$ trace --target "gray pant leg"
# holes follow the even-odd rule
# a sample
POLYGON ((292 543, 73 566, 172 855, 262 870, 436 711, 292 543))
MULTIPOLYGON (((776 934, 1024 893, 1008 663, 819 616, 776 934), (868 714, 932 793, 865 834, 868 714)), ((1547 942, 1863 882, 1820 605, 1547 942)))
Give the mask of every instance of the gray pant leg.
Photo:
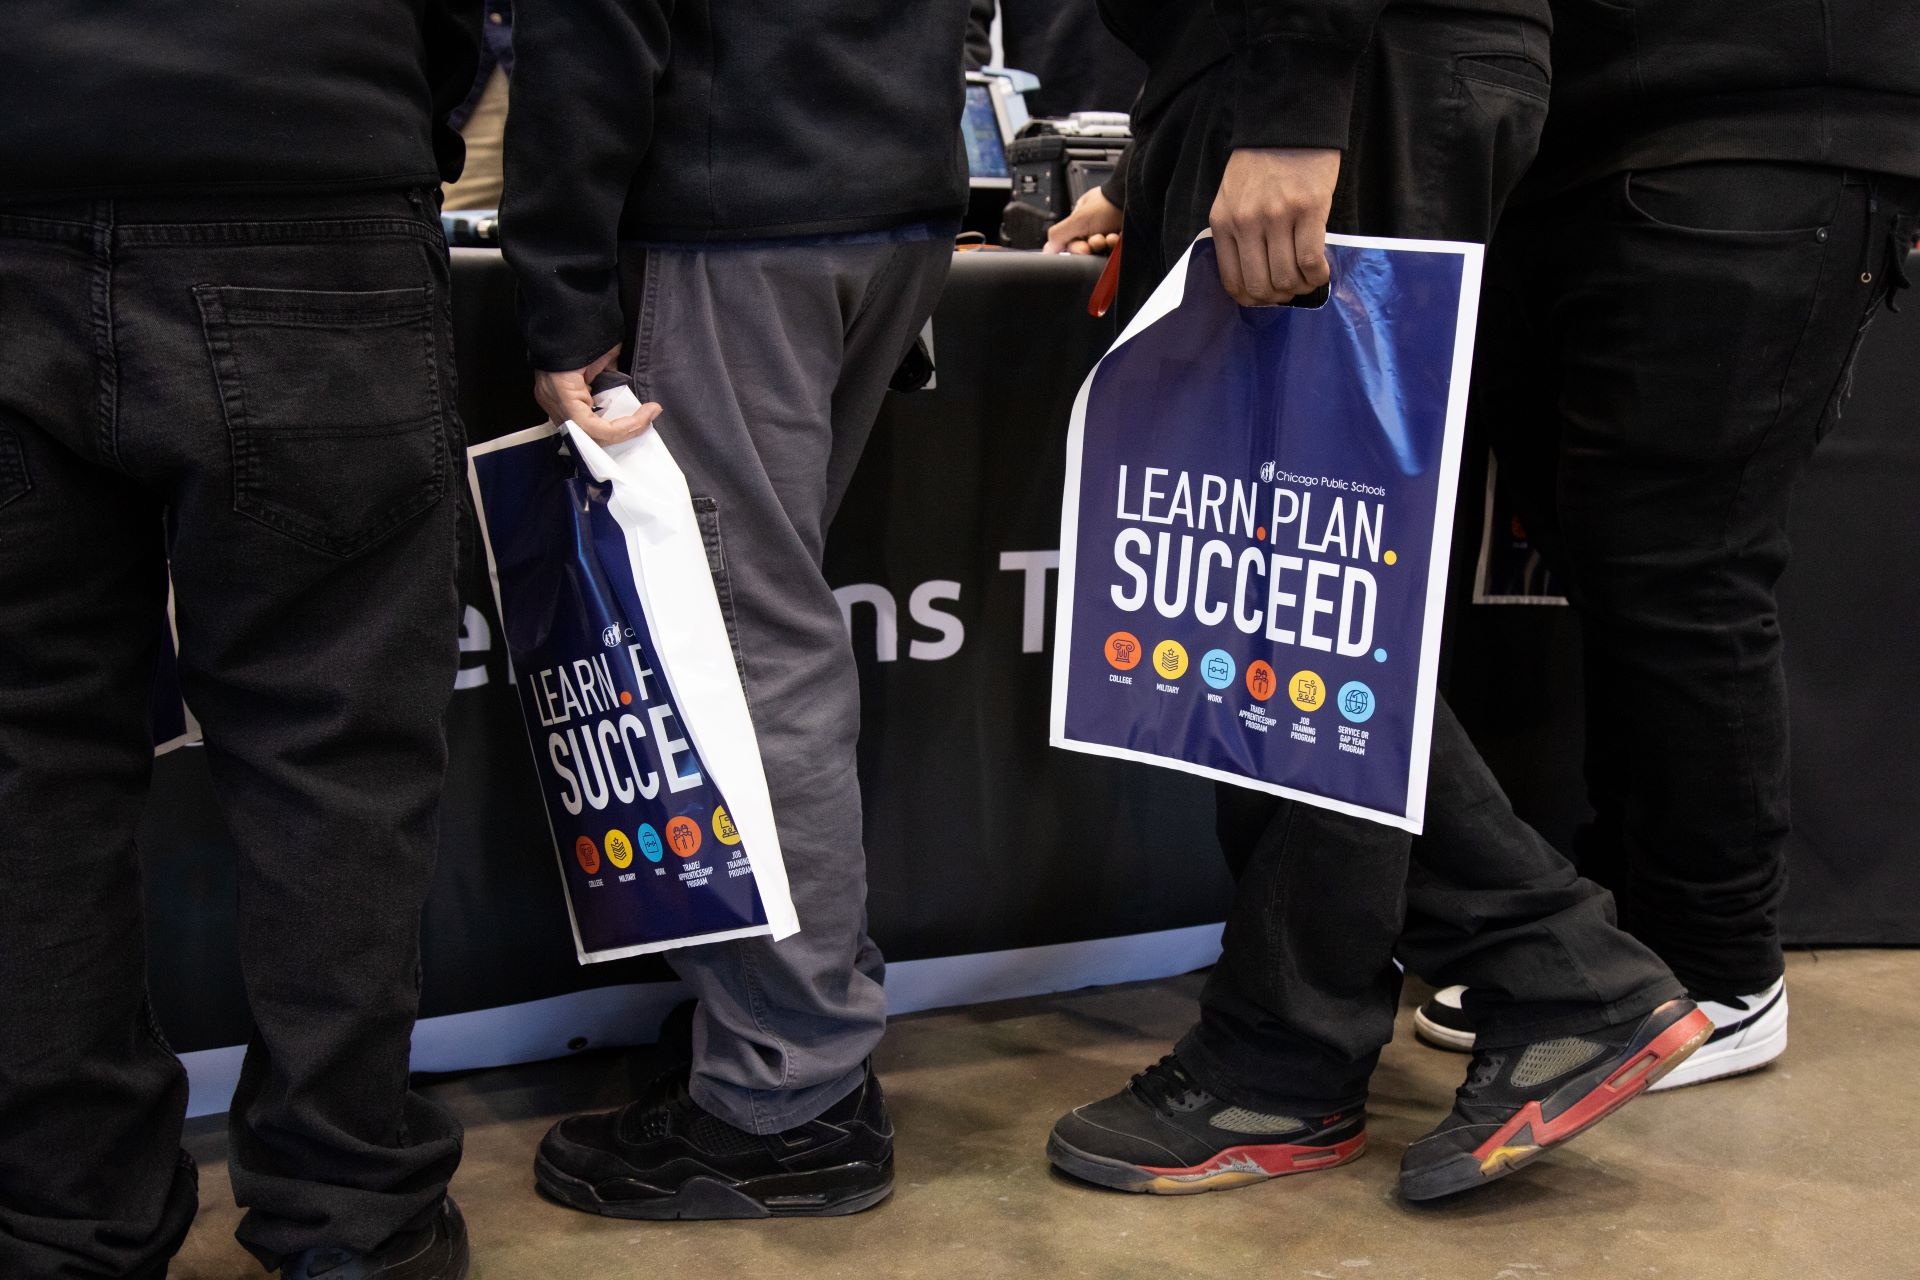
POLYGON ((865 932, 866 878, 856 754, 860 697, 851 644, 821 565, 826 529, 853 472, 892 373, 933 306, 950 263, 951 246, 941 242, 826 247, 653 250, 647 254, 633 357, 637 390, 664 406, 658 427, 687 476, 717 560, 716 583, 734 634, 802 932, 778 943, 762 938, 680 950, 668 957, 699 998, 692 1091, 700 1104, 738 1127, 766 1134, 806 1123, 854 1088, 886 1022, 882 960, 865 932))

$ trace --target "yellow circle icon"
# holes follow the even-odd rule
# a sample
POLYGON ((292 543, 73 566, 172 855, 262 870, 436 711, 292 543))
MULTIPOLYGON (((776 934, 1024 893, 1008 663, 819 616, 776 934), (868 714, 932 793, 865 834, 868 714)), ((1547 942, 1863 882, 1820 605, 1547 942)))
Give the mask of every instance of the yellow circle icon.
POLYGON ((1321 709, 1326 697, 1324 684, 1318 674, 1310 670, 1303 670, 1296 673, 1289 682, 1288 691, 1291 701, 1302 711, 1313 712, 1321 709))
POLYGON ((1385 565, 1392 566, 1397 563, 1397 553, 1393 550, 1387 550, 1384 554, 1383 558, 1385 565))
POLYGON ((1188 653, 1181 644, 1172 640, 1165 640, 1154 649, 1153 664, 1156 674, 1165 679, 1177 679, 1184 674, 1188 666, 1188 653))
POLYGON ((625 869, 631 865, 634 857, 634 848, 628 837, 619 830, 612 830, 606 834, 603 843, 608 861, 616 868, 625 869))
POLYGON ((714 833, 722 843, 730 846, 740 844, 741 836, 724 806, 717 806, 714 812, 712 822, 714 833))

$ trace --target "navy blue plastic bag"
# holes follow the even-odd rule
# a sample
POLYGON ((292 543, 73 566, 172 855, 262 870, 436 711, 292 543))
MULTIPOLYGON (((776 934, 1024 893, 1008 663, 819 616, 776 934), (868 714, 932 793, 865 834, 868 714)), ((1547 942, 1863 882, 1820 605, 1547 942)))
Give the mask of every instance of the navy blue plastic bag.
MULTIPOLYGON (((684 479, 655 431, 605 450, 571 424, 539 427, 472 448, 468 464, 513 670, 567 893, 576 948, 583 963, 744 936, 787 936, 797 930, 758 751, 684 479)), ((595 398, 633 397, 623 386, 595 398)), ((607 410, 616 416, 638 406, 618 405, 607 410)))
POLYGON ((1055 746, 1168 766, 1419 831, 1422 823, 1444 591, 1481 264, 1480 245, 1328 236, 1331 293, 1324 307, 1239 308, 1220 286, 1211 236, 1201 236, 1089 377, 1078 396, 1069 440, 1051 732, 1055 746))

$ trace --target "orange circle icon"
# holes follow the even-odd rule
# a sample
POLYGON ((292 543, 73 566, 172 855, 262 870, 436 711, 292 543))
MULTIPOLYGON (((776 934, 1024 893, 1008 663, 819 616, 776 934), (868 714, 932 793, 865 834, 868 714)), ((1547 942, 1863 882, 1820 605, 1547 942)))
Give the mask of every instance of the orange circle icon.
POLYGON ((1247 687, 1251 695, 1258 701, 1265 702, 1277 689, 1277 676, 1271 665, 1264 661, 1256 661, 1248 666, 1245 678, 1247 687))
POLYGON ((699 851, 702 840, 701 827, 689 817, 681 816, 671 819, 666 825, 666 840, 669 847, 678 857, 689 858, 699 851))
POLYGON ((600 853, 595 843, 590 837, 582 836, 576 840, 575 850, 576 858, 583 871, 590 876, 597 873, 600 867, 600 853))
POLYGON ((622 706, 631 706, 633 699, 632 692, 623 690, 620 694, 620 701, 622 706))
POLYGON ((1105 653, 1110 664, 1118 670, 1129 670, 1138 665, 1141 660, 1141 646, 1137 637, 1130 633, 1122 631, 1110 635, 1105 644, 1105 653))

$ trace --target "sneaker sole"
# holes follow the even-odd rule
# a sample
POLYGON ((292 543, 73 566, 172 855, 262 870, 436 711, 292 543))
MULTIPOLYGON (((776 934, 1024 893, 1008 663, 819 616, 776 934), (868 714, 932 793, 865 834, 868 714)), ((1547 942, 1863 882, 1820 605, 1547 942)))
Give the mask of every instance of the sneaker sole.
POLYGON ((1476 1033, 1460 1031, 1440 1025, 1427 1017, 1422 1009, 1416 1009, 1413 1020, 1416 1035, 1419 1039, 1436 1048, 1454 1052, 1470 1053, 1475 1048, 1476 1033))
POLYGON ((1783 1020, 1777 1030, 1757 1040, 1741 1044, 1736 1048, 1720 1051, 1710 1044, 1649 1088, 1650 1093, 1681 1088, 1759 1071, 1781 1056, 1787 1048, 1788 1028, 1783 1020))
POLYGON ((1136 1165, 1084 1151, 1052 1135, 1047 1146, 1048 1159, 1057 1169, 1080 1180, 1118 1191, 1163 1195, 1186 1195, 1237 1188, 1277 1177, 1338 1167, 1359 1157, 1366 1148, 1365 1132, 1339 1143, 1323 1147, 1286 1144, 1253 1145, 1228 1148, 1202 1164, 1185 1168, 1160 1168, 1136 1165))
POLYGON ((1502 1178, 1597 1124, 1661 1079, 1702 1046, 1712 1034, 1713 1023, 1697 1009, 1667 1027, 1587 1093, 1548 1122, 1538 1102, 1528 1102, 1475 1151, 1413 1174, 1402 1173, 1402 1196, 1411 1201, 1424 1201, 1457 1194, 1502 1178))
POLYGON ((868 1173, 883 1180, 877 1185, 855 1185, 822 1192, 753 1193, 750 1183, 734 1183, 719 1177, 694 1176, 668 1194, 626 1179, 618 1185, 655 1192, 640 1196, 604 1196, 601 1187, 560 1171, 542 1154, 535 1161, 536 1186, 541 1192, 566 1207, 602 1216, 638 1220, 717 1220, 847 1216, 872 1208, 891 1196, 894 1186, 891 1160, 880 1166, 857 1164, 817 1172, 809 1177, 836 1176, 863 1181, 868 1173))

